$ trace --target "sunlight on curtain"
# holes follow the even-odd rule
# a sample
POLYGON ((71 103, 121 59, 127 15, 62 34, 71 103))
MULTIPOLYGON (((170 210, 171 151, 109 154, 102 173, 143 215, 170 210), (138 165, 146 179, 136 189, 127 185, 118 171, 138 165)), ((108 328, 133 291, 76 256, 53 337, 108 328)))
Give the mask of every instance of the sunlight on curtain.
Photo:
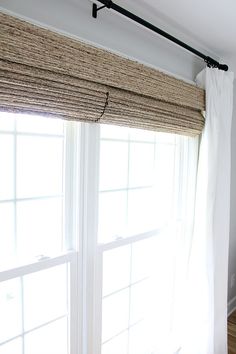
POLYGON ((197 185, 196 203, 195 226, 190 254, 188 274, 188 285, 186 291, 186 311, 183 346, 181 353, 186 354, 227 354, 227 296, 228 262, 229 225, 230 191, 230 154, 233 87, 233 73, 208 68, 197 76, 197 83, 206 89, 206 124, 201 138, 197 185))

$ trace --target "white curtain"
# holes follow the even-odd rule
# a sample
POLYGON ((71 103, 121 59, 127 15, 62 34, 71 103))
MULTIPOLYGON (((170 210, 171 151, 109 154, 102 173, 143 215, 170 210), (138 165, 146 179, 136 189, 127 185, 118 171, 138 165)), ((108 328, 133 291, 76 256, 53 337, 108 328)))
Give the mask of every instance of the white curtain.
POLYGON ((197 84, 206 89, 206 124, 201 139, 200 145, 195 212, 194 228, 188 261, 188 279, 185 291, 185 304, 184 329, 182 336, 181 354, 227 354, 227 290, 228 268, 229 225, 230 209, 230 164, 231 126, 233 99, 233 73, 207 68, 197 76, 197 84))

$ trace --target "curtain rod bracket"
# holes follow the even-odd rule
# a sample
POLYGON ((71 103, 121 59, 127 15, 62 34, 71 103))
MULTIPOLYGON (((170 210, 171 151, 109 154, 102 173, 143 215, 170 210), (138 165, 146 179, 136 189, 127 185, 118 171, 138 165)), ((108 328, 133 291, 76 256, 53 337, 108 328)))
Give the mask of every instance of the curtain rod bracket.
POLYGON ((100 7, 99 9, 95 3, 93 3, 92 14, 93 18, 97 18, 97 12, 102 9, 105 8, 111 9, 132 20, 138 23, 152 31, 158 34, 176 44, 199 57, 205 61, 208 67, 214 68, 218 68, 219 70, 228 71, 228 66, 220 63, 208 56, 175 37, 159 28, 140 17, 120 6, 116 4, 111 0, 96 0, 104 5, 100 7))
POLYGON ((99 10, 104 9, 106 6, 106 8, 110 8, 111 6, 112 1, 110 0, 106 0, 108 1, 105 1, 103 6, 99 7, 98 8, 97 4, 93 3, 92 6, 92 17, 96 19, 97 18, 97 14, 99 10))

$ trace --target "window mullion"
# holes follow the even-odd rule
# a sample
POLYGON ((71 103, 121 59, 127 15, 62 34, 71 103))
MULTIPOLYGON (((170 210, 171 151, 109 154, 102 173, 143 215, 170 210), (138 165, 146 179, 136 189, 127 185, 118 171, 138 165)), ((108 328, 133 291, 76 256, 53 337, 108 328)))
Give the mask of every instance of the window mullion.
POLYGON ((81 324, 79 320, 81 311, 80 305, 81 301, 81 297, 80 292, 82 288, 80 285, 80 258, 78 254, 80 244, 79 240, 78 225, 80 221, 78 216, 80 195, 80 189, 79 187, 81 182, 79 173, 80 161, 79 143, 81 139, 79 139, 80 135, 80 126, 75 122, 68 122, 65 124, 66 130, 64 161, 65 166, 64 173, 64 187, 65 193, 64 213, 65 217, 64 224, 65 235, 64 240, 64 246, 66 250, 72 250, 76 251, 75 256, 70 263, 68 275, 68 285, 70 290, 69 307, 70 310, 69 325, 70 330, 68 334, 70 339, 70 346, 69 350, 70 354, 77 354, 79 351, 79 345, 82 340, 81 331, 81 324))
MULTIPOLYGON (((81 162, 81 171, 83 171, 83 181, 81 181, 81 186, 83 186, 83 201, 81 206, 80 204, 80 219, 83 220, 83 227, 79 229, 82 234, 82 270, 83 268, 82 279, 83 298, 81 306, 83 321, 83 329, 82 338, 83 336, 82 351, 83 354, 98 354, 100 351, 100 347, 96 345, 99 335, 99 327, 101 327, 101 319, 96 318, 95 307, 97 312, 97 300, 99 296, 95 279, 98 275, 97 262, 97 245, 98 203, 99 173, 99 158, 100 130, 98 125, 86 125, 81 126, 81 144, 83 144, 83 152, 81 162)), ((98 277, 102 280, 102 274, 98 277)))
POLYGON ((21 304, 21 318, 22 334, 22 354, 25 354, 25 333, 24 316, 24 287, 23 276, 21 276, 20 279, 20 284, 21 294, 20 298, 21 304))
POLYGON ((78 168, 79 164, 78 139, 79 134, 78 123, 70 122, 66 124, 66 132, 64 161, 65 167, 64 183, 65 195, 64 211, 65 219, 64 223, 65 235, 64 244, 65 242, 65 249, 70 250, 78 250, 77 230, 78 212, 78 205, 79 193, 78 187, 79 183, 78 168))
POLYGON ((14 184, 13 188, 14 192, 13 197, 14 201, 14 255, 16 258, 17 254, 17 207, 16 203, 17 193, 17 180, 16 182, 17 174, 17 136, 16 127, 17 129, 16 122, 16 117, 14 120, 14 148, 13 152, 14 156, 14 163, 13 161, 14 167, 14 184))
POLYGON ((67 273, 69 278, 68 280, 68 284, 70 291, 69 305, 70 313, 69 321, 70 319, 68 338, 70 338, 70 342, 69 353, 72 354, 76 354, 80 353, 79 349, 79 344, 81 340, 80 332, 81 326, 79 322, 80 309, 79 306, 79 300, 81 295, 79 291, 80 289, 78 285, 79 281, 79 262, 78 255, 71 260, 69 267, 69 272, 67 273))

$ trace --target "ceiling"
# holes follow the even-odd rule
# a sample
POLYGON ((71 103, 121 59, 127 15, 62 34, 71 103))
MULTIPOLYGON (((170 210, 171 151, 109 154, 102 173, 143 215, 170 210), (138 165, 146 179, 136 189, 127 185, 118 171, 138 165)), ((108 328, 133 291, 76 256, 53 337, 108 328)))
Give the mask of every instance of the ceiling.
POLYGON ((174 32, 182 32, 183 36, 187 36, 193 39, 201 45, 207 48, 221 58, 230 58, 236 56, 236 4, 235 0, 226 0, 222 1, 208 0, 125 0, 114 0, 114 1, 139 13, 139 15, 143 14, 156 25, 160 22, 162 26, 173 27, 174 32))

